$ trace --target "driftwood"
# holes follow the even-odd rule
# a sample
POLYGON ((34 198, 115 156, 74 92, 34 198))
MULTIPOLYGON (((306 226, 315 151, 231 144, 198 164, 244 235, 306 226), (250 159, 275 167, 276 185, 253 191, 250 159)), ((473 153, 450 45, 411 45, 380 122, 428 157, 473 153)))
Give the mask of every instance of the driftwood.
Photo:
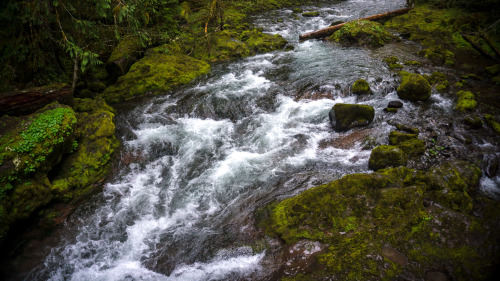
MULTIPOLYGON (((299 40, 317 39, 327 37, 331 35, 336 31, 342 28, 346 23, 336 25, 332 26, 319 30, 303 34, 299 36, 299 40)), ((393 11, 359 19, 360 20, 366 20, 373 21, 386 20, 396 16, 404 14, 409 12, 411 8, 404 8, 397 10, 393 11)))
POLYGON ((71 103, 73 97, 71 87, 43 87, 41 88, 36 88, 19 91, 4 93, 0 96, 0 116, 5 115, 17 116, 29 114, 55 101, 66 104, 71 103))

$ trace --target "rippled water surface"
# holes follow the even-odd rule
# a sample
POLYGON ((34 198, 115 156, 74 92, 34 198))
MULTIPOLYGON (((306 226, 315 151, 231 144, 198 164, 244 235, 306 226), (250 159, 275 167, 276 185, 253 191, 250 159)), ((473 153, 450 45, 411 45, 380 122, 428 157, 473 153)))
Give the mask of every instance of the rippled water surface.
POLYGON ((255 24, 270 33, 279 33, 295 46, 295 51, 264 54, 241 60, 214 64, 211 73, 182 88, 143 102, 138 107, 117 116, 123 147, 119 174, 106 185, 102 194, 95 197, 93 205, 80 208, 68 223, 61 245, 53 249, 43 264, 31 272, 30 279, 73 280, 269 280, 275 268, 266 261, 266 252, 252 247, 256 235, 253 217, 254 210, 269 202, 294 195, 310 187, 331 181, 349 173, 366 172, 370 150, 362 150, 362 140, 367 136, 384 141, 392 126, 387 123, 392 119, 411 120, 421 117, 427 122, 437 114, 451 114, 452 101, 435 94, 424 111, 409 102, 393 117, 382 112, 388 101, 398 99, 395 91, 396 79, 382 62, 382 58, 393 54, 410 57, 419 46, 402 42, 397 49, 385 48, 374 50, 363 48, 346 48, 320 41, 298 42, 298 34, 324 27, 337 20, 348 20, 404 7, 405 1, 353 0, 348 1, 325 1, 321 7, 302 7, 320 11, 322 17, 293 19, 291 9, 272 11, 253 18, 255 24), (337 102, 369 104, 376 109, 375 120, 368 129, 357 130, 359 136, 333 132, 328 120, 328 111, 337 102), (366 78, 370 83, 375 94, 367 98, 358 98, 349 94, 349 87, 357 78, 366 78), (334 143, 348 136, 354 137, 344 145, 334 143))

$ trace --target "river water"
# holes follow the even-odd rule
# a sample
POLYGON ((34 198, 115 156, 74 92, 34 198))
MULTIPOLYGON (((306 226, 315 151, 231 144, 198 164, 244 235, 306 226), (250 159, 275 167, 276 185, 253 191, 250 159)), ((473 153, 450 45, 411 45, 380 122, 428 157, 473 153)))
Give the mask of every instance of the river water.
MULTIPOLYGON (((404 7, 405 1, 373 0, 352 0, 348 1, 326 1, 317 7, 302 7, 306 10, 319 10, 322 17, 294 19, 291 8, 268 12, 252 18, 254 23, 266 32, 282 34, 295 47, 295 51, 264 54, 240 60, 214 64, 210 74, 164 95, 142 101, 132 109, 117 114, 119 134, 124 146, 121 156, 120 171, 91 202, 79 208, 67 222, 59 246, 52 248, 44 262, 30 272, 26 280, 271 280, 279 266, 273 264, 268 252, 254 245, 259 236, 254 225, 253 211, 270 202, 295 195, 308 188, 334 180, 352 172, 368 172, 367 164, 370 151, 362 149, 365 136, 385 144, 389 130, 395 129, 389 124, 392 119, 422 128, 454 121, 452 100, 435 93, 429 102, 417 105, 406 102, 399 113, 391 115, 382 111, 389 101, 396 100, 397 77, 381 62, 384 57, 394 55, 411 60, 420 46, 407 42, 378 49, 344 47, 321 41, 298 42, 298 34, 325 27, 337 20, 345 21, 404 7), (358 129, 345 133, 335 133, 328 122, 328 111, 337 102, 369 104, 376 109, 375 121, 366 129, 358 129), (350 95, 349 86, 359 78, 365 78, 371 85, 374 94, 363 98, 350 95), (448 116, 445 122, 434 116, 448 116)), ((482 139, 474 139, 484 151, 494 150, 494 146, 482 139)), ((468 153, 458 141, 449 145, 457 153, 468 153)), ((486 187, 496 186, 498 179, 483 179, 486 187)))

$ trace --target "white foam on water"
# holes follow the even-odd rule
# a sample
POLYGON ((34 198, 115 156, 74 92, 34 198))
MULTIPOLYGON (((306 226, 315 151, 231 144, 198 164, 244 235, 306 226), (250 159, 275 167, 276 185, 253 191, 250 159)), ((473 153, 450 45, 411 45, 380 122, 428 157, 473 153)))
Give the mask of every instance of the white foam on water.
POLYGON ((500 199, 500 176, 495 176, 497 177, 490 178, 486 176, 483 176, 480 181, 480 189, 487 195, 495 199, 500 199))

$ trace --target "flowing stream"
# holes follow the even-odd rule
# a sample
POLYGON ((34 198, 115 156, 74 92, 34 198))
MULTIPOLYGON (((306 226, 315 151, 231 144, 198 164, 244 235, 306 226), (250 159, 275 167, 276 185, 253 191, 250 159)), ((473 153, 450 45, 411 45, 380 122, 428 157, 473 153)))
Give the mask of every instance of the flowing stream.
MULTIPOLYGON (((253 215, 255 210, 270 202, 295 195, 308 188, 334 180, 352 172, 368 172, 369 150, 362 149, 365 136, 385 144, 388 133, 395 128, 389 124, 391 119, 422 127, 443 115, 453 121, 453 101, 435 93, 430 101, 422 105, 405 102, 402 110, 392 115, 382 111, 389 101, 398 99, 395 90, 398 79, 381 61, 390 54, 411 60, 420 46, 408 42, 376 49, 344 47, 321 41, 298 42, 298 34, 325 27, 337 20, 345 21, 404 7, 405 1, 373 0, 351 0, 347 1, 326 1, 319 7, 302 7, 306 10, 320 10, 321 17, 294 19, 291 9, 272 11, 254 17, 252 21, 266 32, 282 34, 295 47, 294 51, 263 54, 240 60, 214 64, 210 74, 164 95, 144 100, 117 115, 119 135, 124 145, 119 172, 90 203, 80 207, 69 219, 59 246, 52 249, 43 264, 32 270, 26 280, 271 280, 276 267, 271 264, 265 250, 253 247, 257 235, 253 215), (376 109, 375 121, 367 128, 343 133, 334 132, 328 120, 328 111, 337 102, 369 104, 376 109), (368 97, 357 97, 349 93, 350 85, 359 78, 365 78, 371 85, 374 94, 368 97)), ((494 149, 486 140, 474 139, 483 150, 494 149)), ((461 144, 457 142, 457 153, 461 153, 461 144)), ((488 179, 494 186, 499 179, 488 179)))

